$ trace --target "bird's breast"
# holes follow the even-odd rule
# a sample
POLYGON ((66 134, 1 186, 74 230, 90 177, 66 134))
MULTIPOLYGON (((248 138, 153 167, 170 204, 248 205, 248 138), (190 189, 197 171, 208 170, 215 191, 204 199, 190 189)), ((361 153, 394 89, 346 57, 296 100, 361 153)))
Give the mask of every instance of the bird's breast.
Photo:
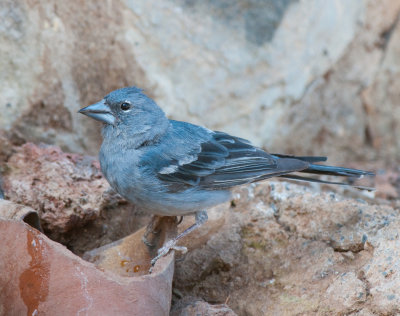
POLYGON ((127 199, 135 203, 135 190, 133 189, 140 187, 137 164, 138 158, 134 153, 128 152, 121 150, 117 151, 109 148, 103 145, 100 151, 99 157, 101 169, 104 176, 114 190, 127 199))

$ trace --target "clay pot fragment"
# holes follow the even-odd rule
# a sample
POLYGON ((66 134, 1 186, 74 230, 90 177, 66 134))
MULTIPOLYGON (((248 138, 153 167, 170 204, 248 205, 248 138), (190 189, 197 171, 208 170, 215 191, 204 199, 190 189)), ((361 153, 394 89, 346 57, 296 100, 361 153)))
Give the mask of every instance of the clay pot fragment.
MULTIPOLYGON (((141 241, 143 231, 138 232, 102 249, 97 251, 101 263, 99 267, 80 258, 72 253, 60 244, 53 241, 36 229, 21 221, 2 217, 0 221, 0 237, 2 250, 0 254, 0 304, 4 315, 168 315, 170 310, 172 279, 174 268, 174 255, 171 253, 157 262, 151 275, 144 273, 149 266, 149 262, 152 254, 146 248, 141 241), (134 265, 132 270, 129 262, 125 263, 121 258, 118 251, 126 249, 132 262, 137 262, 141 269, 136 274, 134 265), (118 263, 120 268, 118 273, 117 269, 112 269, 110 262, 118 263)), ((167 229, 160 234, 159 243, 164 243, 163 239, 169 235, 175 225, 174 221, 167 222, 163 226, 167 229)), ((18 206, 10 202, 0 200, 0 209, 18 210, 18 206)), ((16 211, 12 214, 20 214, 16 211)))

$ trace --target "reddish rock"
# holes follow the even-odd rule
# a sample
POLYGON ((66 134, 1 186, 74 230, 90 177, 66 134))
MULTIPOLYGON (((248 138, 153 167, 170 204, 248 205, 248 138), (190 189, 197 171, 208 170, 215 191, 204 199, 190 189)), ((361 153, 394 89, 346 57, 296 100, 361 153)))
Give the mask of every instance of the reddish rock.
POLYGON ((137 211, 134 207, 111 190, 107 182, 101 175, 98 160, 92 157, 75 154, 64 153, 57 146, 41 145, 36 145, 29 143, 22 146, 13 148, 14 153, 10 157, 5 165, 4 182, 4 187, 6 198, 14 202, 29 206, 38 212, 44 229, 48 236, 66 245, 76 253, 81 254, 88 250, 102 246, 132 233, 147 223, 150 217, 137 211))
POLYGON ((18 148, 14 154, 7 161, 7 172, 4 178, 4 187, 7 198, 17 203, 28 205, 39 212, 44 228, 51 231, 66 232, 77 225, 82 226, 97 217, 100 211, 102 193, 108 188, 108 184, 102 177, 95 159, 88 156, 64 153, 57 146, 37 145, 29 143, 18 148))

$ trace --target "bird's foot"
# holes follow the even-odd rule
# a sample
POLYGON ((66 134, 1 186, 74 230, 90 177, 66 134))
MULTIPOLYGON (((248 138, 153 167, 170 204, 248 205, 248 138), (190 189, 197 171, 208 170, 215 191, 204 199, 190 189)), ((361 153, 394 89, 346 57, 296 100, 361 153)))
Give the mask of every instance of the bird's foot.
POLYGON ((178 240, 177 239, 173 239, 169 241, 168 241, 163 247, 158 250, 157 256, 152 259, 151 261, 151 265, 154 266, 157 261, 161 258, 166 255, 172 250, 174 250, 182 252, 184 255, 187 251, 187 248, 183 246, 180 246, 176 245, 176 244, 178 240))
MULTIPOLYGON (((153 267, 160 258, 164 256, 171 250, 175 250, 180 251, 184 254, 187 252, 187 248, 182 246, 177 246, 177 244, 176 244, 179 240, 198 228, 206 222, 208 218, 207 213, 206 211, 198 211, 200 212, 196 212, 195 216, 196 222, 191 226, 177 236, 173 239, 168 241, 163 247, 158 250, 157 255, 151 261, 151 267, 153 267)), ((153 268, 150 268, 150 273, 152 269, 153 268)))
POLYGON ((155 244, 153 243, 148 240, 146 235, 143 235, 142 237, 142 241, 147 247, 151 248, 155 247, 155 244))
POLYGON ((182 246, 177 246, 177 242, 184 237, 199 227, 204 223, 206 222, 208 218, 207 213, 206 211, 200 211, 195 213, 195 218, 196 222, 173 239, 168 241, 163 247, 158 250, 158 252, 157 256, 152 259, 151 262, 151 267, 149 272, 151 273, 152 269, 152 268, 159 259, 167 254, 171 250, 175 250, 183 252, 183 254, 187 252, 187 248, 182 246))

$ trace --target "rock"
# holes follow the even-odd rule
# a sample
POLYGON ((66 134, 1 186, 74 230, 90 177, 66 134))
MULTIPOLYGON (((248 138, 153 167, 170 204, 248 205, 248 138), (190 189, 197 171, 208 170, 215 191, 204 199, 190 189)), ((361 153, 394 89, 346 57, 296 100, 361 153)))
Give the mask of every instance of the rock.
MULTIPOLYGON (((136 76, 140 76, 141 82, 146 83, 145 75, 135 61, 131 44, 124 40, 124 26, 127 22, 120 18, 130 14, 122 4, 109 6, 100 5, 95 1, 65 5, 61 3, 48 2, 37 5, 27 1, 6 1, 1 2, 0 10, 1 22, 0 26, 1 52, 2 57, 0 64, 1 71, 0 79, 3 83, 0 92, 4 98, 0 104, 1 113, 0 126, 12 132, 13 138, 19 141, 30 140, 56 143, 64 148, 96 153, 99 142, 99 125, 88 121, 76 113, 80 107, 100 99, 102 95, 116 88, 137 83, 136 76), (106 33, 102 25, 108 25, 106 33)), ((127 20, 132 18, 131 13, 127 20)))
POLYGON ((372 316, 376 315, 376 314, 372 312, 367 308, 364 308, 360 310, 355 312, 350 313, 347 315, 356 316, 372 316))
POLYGON ((398 260, 400 253, 400 242, 398 233, 394 228, 400 224, 399 220, 395 223, 382 229, 380 236, 373 241, 374 251, 374 255, 371 261, 362 268, 365 275, 365 280, 368 282, 370 295, 370 301, 375 311, 381 314, 395 313, 400 303, 400 289, 399 287, 400 271, 398 260))
MULTIPOLYGON (((180 315, 207 313, 211 315, 230 315, 333 314, 395 314, 400 303, 400 275, 396 258, 400 257, 398 228, 400 224, 398 205, 392 196, 365 192, 346 187, 330 187, 330 192, 323 191, 326 186, 303 184, 273 181, 241 187, 234 191, 232 201, 209 210, 209 221, 198 230, 183 239, 181 245, 188 246, 189 252, 177 259, 174 280, 173 314, 180 315)), ((98 163, 93 157, 64 153, 56 146, 26 144, 21 147, 13 147, 4 166, 4 186, 6 195, 11 201, 0 200, 0 229, 3 251, 0 255, 0 271, 11 271, 0 276, 0 288, 7 302, 0 306, 9 314, 25 314, 28 305, 51 313, 59 289, 80 288, 66 298, 72 307, 89 308, 85 287, 89 294, 110 290, 112 298, 119 293, 123 302, 118 306, 133 308, 127 300, 133 292, 123 287, 133 284, 124 278, 140 275, 146 276, 149 254, 145 262, 139 261, 135 256, 142 253, 141 231, 114 243, 109 243, 126 236, 148 223, 149 217, 109 190, 99 171, 98 163), (56 272, 49 286, 40 278, 33 278, 35 294, 24 292, 18 288, 20 275, 30 267, 30 261, 42 259, 38 275, 56 272), (14 223, 34 210, 24 205, 37 208, 47 234, 81 256, 86 251, 85 258, 96 263, 97 268, 73 255, 63 247, 23 223, 14 223), (32 256, 32 239, 37 246, 42 240, 44 258, 32 256), (18 263, 16 269, 10 269, 10 262, 18 263), (12 202, 24 203, 18 206, 12 202)), ((395 192, 399 192, 398 171, 388 171, 380 176, 380 187, 389 182, 395 192)), ((156 300, 163 301, 160 313, 165 313, 171 301, 171 285, 162 288, 167 294, 157 292, 156 300)), ((193 218, 187 216, 179 227, 180 232, 193 223, 193 218)), ((101 292, 98 305, 103 309, 104 296, 101 292)), ((151 285, 145 291, 159 290, 158 285, 151 285)), ((155 297, 142 292, 146 299, 155 297)))
POLYGON ((93 157, 61 152, 60 147, 44 145, 28 144, 14 148, 15 153, 11 155, 5 165, 7 171, 4 175, 4 187, 6 198, 16 203, 26 205, 38 211, 44 231, 53 239, 66 245, 77 254, 82 254, 86 251, 104 245, 128 235, 146 224, 151 216, 141 213, 114 192, 110 191, 107 181, 102 177, 97 160, 93 157))
POLYGON ((13 146, 11 141, 9 135, 3 131, 0 130, 0 145, 1 143, 0 150, 0 171, 2 174, 4 168, 3 163, 11 156, 14 151, 13 150, 13 146))
POLYGON ((6 134, 2 131, 0 129, 0 199, 4 199, 3 184, 2 175, 5 171, 5 166, 4 164, 5 162, 13 152, 13 147, 9 139, 6 134))
POLYGON ((376 183, 376 196, 383 199, 388 200, 398 200, 400 196, 400 188, 397 183, 400 183, 400 171, 396 168, 391 169, 393 170, 388 169, 384 170, 380 169, 377 175, 375 183, 376 183))
MULTIPOLYGON (((399 156, 399 147, 393 142, 389 145, 391 132, 385 135, 376 135, 376 126, 383 124, 382 118, 374 108, 381 108, 380 104, 388 104, 388 108, 395 110, 386 100, 374 100, 369 102, 367 98, 368 92, 380 71, 385 72, 382 62, 388 54, 387 45, 396 42, 395 36, 387 36, 397 24, 397 18, 400 7, 400 3, 388 0, 380 3, 369 1, 362 2, 366 5, 361 9, 363 13, 359 17, 360 28, 355 29, 355 35, 339 59, 321 76, 310 82, 308 89, 298 103, 287 109, 276 124, 284 127, 279 130, 281 135, 273 140, 273 147, 276 151, 282 143, 287 145, 289 152, 296 153, 300 152, 318 154, 322 153, 338 162, 345 162, 351 160, 391 159, 399 156), (378 144, 378 137, 383 137, 387 139, 387 147, 378 144), (386 148, 391 148, 390 154, 386 148)), ((396 116, 388 115, 387 120, 392 120, 394 125, 398 124, 396 116)))
POLYGON ((2 243, 2 250, 0 254, 0 268, 3 272, 0 276, 0 309, 3 315, 77 315, 81 314, 94 315, 169 315, 173 269, 173 254, 161 259, 156 266, 153 274, 139 277, 123 277, 108 271, 102 271, 91 264, 74 255, 64 247, 50 240, 44 235, 23 223, 19 222, 0 220, 0 239, 2 243))
POLYGON ((198 299, 190 297, 186 297, 188 298, 183 299, 176 304, 170 314, 172 316, 195 316, 199 315, 214 316, 236 316, 237 314, 232 311, 226 304, 212 305, 208 303, 198 299))
POLYGON ((361 280, 357 277, 353 271, 342 274, 336 278, 326 291, 326 299, 325 303, 326 308, 329 308, 334 311, 339 306, 338 312, 343 312, 343 307, 353 308, 359 303, 364 303, 368 294, 367 291, 367 285, 361 280))
POLYGON ((7 161, 7 172, 4 176, 4 187, 7 198, 15 202, 26 205, 38 210, 45 230, 65 232, 78 225, 82 226, 100 215, 100 205, 99 200, 103 192, 108 188, 108 184, 102 177, 98 166, 98 162, 91 157, 63 153, 58 147, 42 145, 26 144, 18 149, 7 161))
POLYGON ((186 120, 245 137, 270 150, 290 153, 328 155, 335 161, 364 160, 378 158, 394 160, 400 156, 400 143, 395 137, 399 124, 396 93, 399 80, 397 53, 399 42, 399 27, 396 23, 400 5, 398 1, 346 0, 322 1, 267 0, 204 1, 176 0, 163 1, 125 0, 116 2, 111 5, 90 1, 83 3, 67 3, 16 1, 6 0, 0 6, 1 80, 0 127, 11 134, 14 144, 29 141, 57 144, 67 151, 96 154, 100 142, 99 125, 76 113, 79 108, 97 101, 113 89, 134 84, 142 87, 175 119, 186 120))
POLYGON ((363 310, 367 314, 373 312, 387 314, 396 313, 400 288, 400 273, 397 268, 398 248, 398 227, 400 218, 398 211, 387 205, 378 205, 360 200, 349 199, 335 193, 317 192, 310 186, 301 186, 289 183, 272 181, 267 184, 260 184, 236 190, 232 203, 219 206, 210 211, 210 221, 182 243, 191 247, 189 253, 177 260, 174 281, 175 290, 182 297, 196 297, 212 303, 227 303, 230 308, 239 315, 316 314, 346 314, 363 310))
POLYGON ((399 157, 398 152, 398 148, 400 148, 400 141, 397 136, 400 132, 400 125, 398 119, 400 116, 400 109, 398 106, 398 96, 397 92, 399 88, 400 64, 397 57, 400 52, 400 24, 397 22, 386 28, 382 34, 382 44, 385 54, 381 57, 380 66, 375 77, 369 86, 363 91, 362 98, 365 108, 368 113, 368 122, 370 137, 375 149, 379 151, 381 157, 399 157), (389 125, 391 128, 390 133, 385 131, 389 125))

